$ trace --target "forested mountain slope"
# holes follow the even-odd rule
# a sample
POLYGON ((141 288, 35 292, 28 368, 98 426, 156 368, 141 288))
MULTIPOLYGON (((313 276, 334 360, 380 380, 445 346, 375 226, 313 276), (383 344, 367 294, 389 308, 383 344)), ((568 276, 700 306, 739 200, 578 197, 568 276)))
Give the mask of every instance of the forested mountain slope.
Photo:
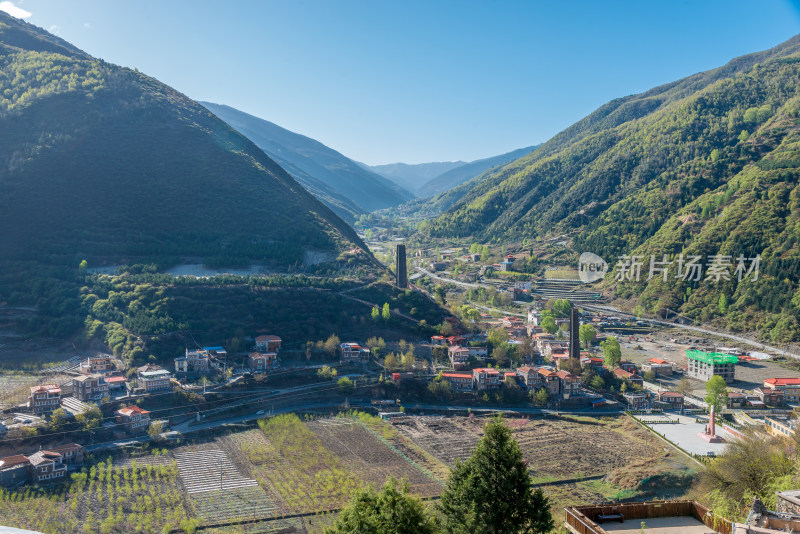
POLYGON ((463 161, 445 161, 441 162, 434 162, 415 164, 408 164, 400 162, 396 163, 369 166, 363 163, 363 166, 389 179, 408 190, 412 192, 416 191, 430 180, 446 172, 466 165, 467 163, 463 161))
MULTIPOLYGON (((472 236, 483 240, 534 237, 556 232, 573 232, 575 250, 596 252, 613 265, 620 254, 641 253, 645 256, 695 252, 703 255, 762 256, 761 277, 756 283, 710 283, 654 278, 640 297, 656 313, 678 308, 696 318, 716 319, 738 330, 757 330, 773 340, 800 339, 798 324, 800 264, 798 209, 800 106, 800 36, 773 49, 733 60, 729 65, 636 95, 613 101, 552 139, 530 155, 497 170, 472 187, 451 209, 433 222, 428 230, 433 236, 472 236)), ((639 296, 645 281, 618 288, 622 295, 639 296)))
POLYGON ((177 257, 188 255, 214 260, 218 263, 259 261, 281 265, 302 262, 306 251, 321 251, 333 255, 361 241, 350 227, 304 189, 259 148, 200 105, 171 88, 139 72, 98 61, 40 29, 0 12, 0 226, 0 260, 30 260, 77 265, 80 260, 121 262, 143 257, 177 257))
POLYGON ((311 138, 289 131, 275 124, 224 105, 202 102, 203 105, 238 131, 246 136, 265 152, 311 192, 339 213, 351 220, 357 215, 379 209, 395 206, 413 198, 412 194, 386 178, 368 170, 336 151, 311 138))

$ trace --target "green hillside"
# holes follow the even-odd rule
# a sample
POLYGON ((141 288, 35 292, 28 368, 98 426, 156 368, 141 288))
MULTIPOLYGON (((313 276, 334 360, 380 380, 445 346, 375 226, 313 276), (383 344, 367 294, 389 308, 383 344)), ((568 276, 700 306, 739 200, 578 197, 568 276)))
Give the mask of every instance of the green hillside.
MULTIPOLYGON (((521 239, 571 231, 575 250, 597 252, 613 265, 621 254, 661 255, 693 252, 751 257, 762 254, 762 277, 756 284, 717 284, 668 281, 662 288, 653 279, 642 295, 642 302, 657 314, 675 308, 698 319, 716 320, 737 330, 756 331, 773 340, 800 339, 797 323, 800 296, 797 292, 800 261, 797 200, 800 157, 798 138, 800 96, 800 36, 773 49, 734 60, 727 65, 638 95, 612 101, 552 139, 530 155, 490 173, 479 182, 462 185, 468 190, 447 212, 432 222, 426 231, 437 237, 471 236, 484 240, 521 239), (721 292, 729 304, 718 306, 721 292)), ((644 282, 617 288, 621 296, 639 296, 644 282)))
POLYGON ((83 258, 93 264, 127 262, 143 257, 199 257, 212 262, 241 264, 256 261, 280 266, 303 262, 306 252, 322 252, 334 258, 343 250, 361 242, 351 228, 298 184, 256 146, 198 104, 173 89, 141 73, 96 60, 42 30, 0 13, 0 228, 0 260, 33 260, 47 263, 76 265, 83 258))

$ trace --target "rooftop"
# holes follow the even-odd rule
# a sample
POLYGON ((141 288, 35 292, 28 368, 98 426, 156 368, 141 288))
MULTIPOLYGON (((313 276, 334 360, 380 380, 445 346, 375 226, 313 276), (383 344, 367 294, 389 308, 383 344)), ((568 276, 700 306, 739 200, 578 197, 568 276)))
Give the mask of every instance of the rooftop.
POLYGON ((733 364, 738 363, 738 358, 735 356, 723 353, 712 352, 708 352, 697 350, 687 350, 686 354, 687 358, 703 362, 710 365, 733 364))
POLYGON ((636 534, 643 532, 650 534, 707 534, 731 531, 731 523, 722 517, 713 516, 709 509, 695 501, 665 501, 657 502, 608 504, 592 506, 569 507, 565 509, 565 525, 573 532, 585 534, 619 533, 636 534), (600 520, 603 515, 608 516, 621 515, 622 522, 618 519, 600 520))
POLYGON ((800 378, 790 377, 792 378, 772 378, 765 380, 765 383, 775 386, 800 386, 800 378))

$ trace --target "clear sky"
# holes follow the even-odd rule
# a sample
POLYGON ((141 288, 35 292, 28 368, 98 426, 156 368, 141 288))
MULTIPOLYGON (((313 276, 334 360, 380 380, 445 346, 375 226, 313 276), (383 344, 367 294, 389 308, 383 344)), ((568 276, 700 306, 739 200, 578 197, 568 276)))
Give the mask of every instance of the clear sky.
POLYGON ((549 1, 329 0, 234 1, 178 0, 2 0, 0 9, 15 11, 31 23, 50 30, 96 57, 144 71, 195 99, 226 104, 314 138, 352 158, 371 164, 479 159, 542 142, 608 101, 723 64, 736 56, 772 47, 800 32, 800 0, 549 1))

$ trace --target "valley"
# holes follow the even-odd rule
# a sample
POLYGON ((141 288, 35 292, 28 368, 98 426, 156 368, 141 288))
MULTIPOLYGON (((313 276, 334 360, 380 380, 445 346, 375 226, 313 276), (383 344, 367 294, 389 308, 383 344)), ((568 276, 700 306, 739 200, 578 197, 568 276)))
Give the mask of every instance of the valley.
MULTIPOLYGON (((371 6, 355 17, 346 4, 297 12, 294 3, 239 6, 252 20, 231 25, 203 4, 162 7, 164 16, 124 52, 158 63, 173 50, 206 49, 205 53, 150 74, 101 57, 124 57, 102 26, 85 21, 81 38, 71 26, 47 25, 11 1, 0 3, 0 526, 48 534, 183 533, 465 534, 469 532, 568 534, 627 532, 750 534, 800 529, 800 34, 724 62, 692 63, 670 82, 637 72, 634 95, 609 97, 607 88, 570 81, 580 67, 552 75, 571 47, 555 47, 546 69, 532 47, 521 64, 502 63, 512 50, 463 52, 484 69, 438 59, 424 24, 410 26, 391 6, 371 6), (553 114, 570 117, 556 86, 586 114, 536 140, 553 114), (400 58, 412 43, 425 53, 407 64, 400 58), (181 46, 164 46, 164 23, 181 46)), ((534 13, 493 19, 495 12, 532 8, 493 5, 486 23, 445 39, 449 53, 482 41, 523 42, 537 33, 510 31, 516 20, 534 21, 534 13)), ((587 57, 608 43, 579 41, 587 57)), ((448 12, 442 35, 459 24, 448 12)))

